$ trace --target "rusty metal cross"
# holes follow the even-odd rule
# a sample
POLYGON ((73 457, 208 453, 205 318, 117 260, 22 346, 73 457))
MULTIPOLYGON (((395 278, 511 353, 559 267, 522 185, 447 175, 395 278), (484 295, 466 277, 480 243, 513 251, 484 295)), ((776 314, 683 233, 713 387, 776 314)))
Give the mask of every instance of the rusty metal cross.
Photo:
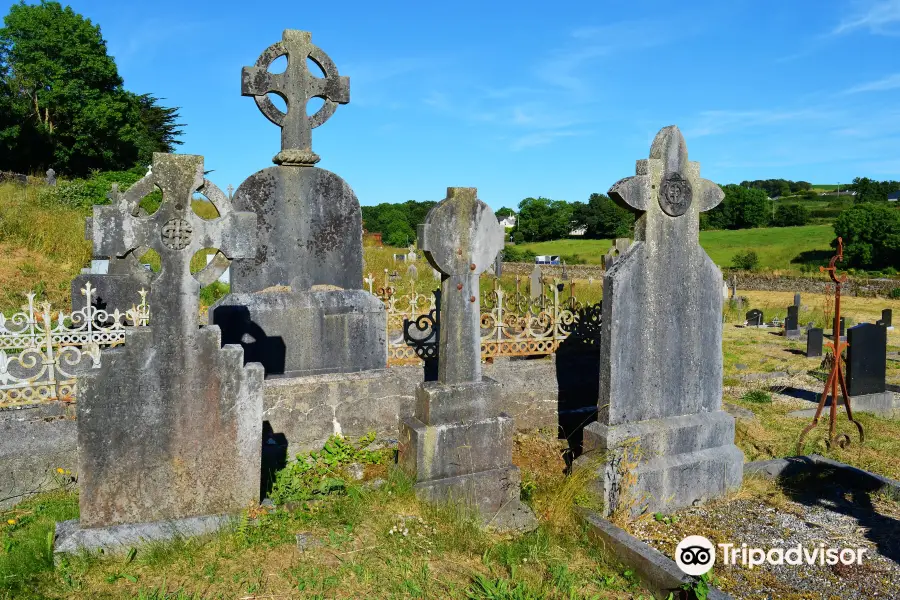
POLYGON ((269 47, 261 54, 254 66, 242 68, 242 96, 253 96, 261 112, 273 123, 282 128, 282 150, 273 160, 276 164, 308 166, 319 162, 319 157, 312 150, 312 129, 321 125, 334 114, 338 104, 347 104, 349 100, 349 77, 339 76, 337 68, 329 56, 312 43, 310 32, 289 29, 283 31, 283 39, 269 47), (286 56, 288 62, 286 70, 279 74, 269 73, 268 68, 273 61, 282 56, 286 56), (314 97, 323 98, 324 105, 312 116, 307 115, 307 103, 314 97), (269 93, 278 94, 287 104, 287 112, 280 111, 268 97, 269 93), (312 60, 324 73, 325 77, 318 77, 309 72, 306 59, 312 60))

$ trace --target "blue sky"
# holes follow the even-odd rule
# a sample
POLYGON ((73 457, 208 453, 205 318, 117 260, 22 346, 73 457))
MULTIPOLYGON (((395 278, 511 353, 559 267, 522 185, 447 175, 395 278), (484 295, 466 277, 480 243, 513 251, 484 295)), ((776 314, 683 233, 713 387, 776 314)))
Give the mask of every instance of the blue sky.
POLYGON ((528 2, 262 2, 158 0, 152 3, 77 0, 71 6, 100 25, 128 89, 153 93, 179 108, 187 131, 179 152, 203 154, 212 179, 223 189, 268 166, 279 149, 279 132, 240 91, 240 72, 288 28, 306 30, 351 81, 350 102, 313 133, 313 149, 323 158, 319 165, 346 178, 363 204, 443 198, 447 186, 474 186, 492 207, 512 206, 529 195, 584 202, 592 192, 605 192, 617 179, 634 174, 634 160, 646 157, 654 134, 663 126, 677 123, 686 137, 691 158, 700 162, 703 175, 719 183, 768 178, 802 179, 816 183, 848 182, 855 176, 900 180, 900 0, 829 1, 825 0, 681 2, 654 1, 528 2))

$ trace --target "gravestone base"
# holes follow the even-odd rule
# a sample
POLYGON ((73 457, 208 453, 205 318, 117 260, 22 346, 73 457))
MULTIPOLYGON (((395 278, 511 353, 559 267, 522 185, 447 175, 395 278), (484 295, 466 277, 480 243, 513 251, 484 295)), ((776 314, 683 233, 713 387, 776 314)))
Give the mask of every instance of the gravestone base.
POLYGON ((88 282, 95 291, 92 303, 97 309, 124 312, 141 303, 140 290, 150 291, 151 285, 152 273, 148 271, 146 273, 120 274, 80 274, 71 281, 71 304, 73 312, 83 310, 87 304, 86 298, 81 292, 88 282))
POLYGON ((785 330, 784 335, 786 339, 791 340, 797 340, 801 339, 802 331, 803 330, 797 329, 793 330, 785 330))
POLYGON ((150 543, 213 534, 231 524, 235 517, 226 515, 199 516, 148 523, 125 524, 105 527, 82 528, 78 519, 56 523, 55 539, 53 549, 54 555, 75 554, 85 551, 92 553, 100 551, 107 555, 125 554, 132 548, 150 543))
MULTIPOLYGON (((889 418, 900 418, 900 395, 897 395, 890 391, 885 392, 866 394, 851 396, 851 407, 854 412, 863 412, 889 418)), ((843 401, 839 401, 839 405, 843 405, 843 401)))
POLYGON ((376 297, 362 290, 330 290, 326 291, 281 291, 229 294, 209 309, 209 323, 221 327, 223 344, 238 344, 243 347, 245 362, 261 362, 267 376, 280 375, 291 377, 331 373, 348 373, 387 368, 387 319, 383 303, 376 297))
POLYGON ((417 497, 430 502, 462 502, 478 512, 486 525, 502 531, 530 531, 538 525, 530 508, 520 502, 519 471, 512 464, 513 435, 515 430, 513 419, 504 414, 494 417, 484 417, 499 400, 500 384, 488 378, 483 378, 482 382, 448 385, 437 382, 422 382, 416 390, 416 416, 400 420, 400 447, 398 462, 400 468, 416 478, 417 497), (420 418, 428 419, 433 424, 427 426, 420 418))
POLYGON ((734 418, 722 410, 709 413, 703 413, 611 426, 596 421, 585 428, 583 446, 585 454, 576 461, 581 466, 590 465, 600 451, 606 453, 604 464, 600 466, 596 485, 609 515, 622 501, 631 503, 631 512, 634 517, 643 512, 669 512, 717 497, 741 486, 744 454, 734 445, 734 418), (623 458, 638 463, 627 471, 637 479, 626 491, 621 489, 623 458))

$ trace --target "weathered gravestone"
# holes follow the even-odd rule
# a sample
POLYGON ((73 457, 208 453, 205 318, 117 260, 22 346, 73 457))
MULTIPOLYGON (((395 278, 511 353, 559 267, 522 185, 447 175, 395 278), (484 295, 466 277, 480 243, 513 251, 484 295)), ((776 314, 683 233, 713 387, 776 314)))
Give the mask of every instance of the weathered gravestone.
POLYGON ((799 324, 799 305, 796 304, 791 306, 787 307, 787 314, 784 325, 785 332, 784 334, 787 339, 799 339, 801 335, 799 324))
POLYGON ((806 357, 821 357, 823 354, 823 329, 819 328, 810 328, 807 332, 807 342, 806 357))
POLYGON ((882 309, 882 315, 881 320, 888 329, 889 330, 893 330, 892 321, 892 309, 882 309))
POLYGON ((795 293, 794 296, 793 306, 798 307, 798 309, 801 305, 801 294, 799 293, 795 293))
MULTIPOLYGON (((91 300, 91 305, 100 310, 112 311, 117 309, 123 312, 140 303, 140 290, 149 290, 153 274, 139 262, 140 257, 146 252, 147 248, 140 248, 121 257, 105 254, 101 245, 93 243, 91 266, 73 279, 71 285, 71 304, 73 312, 83 310, 87 305, 87 297, 80 292, 89 284, 96 291, 91 300)), ((107 196, 112 204, 120 203, 122 194, 118 190, 117 184, 113 184, 111 192, 107 196)), ((87 218, 85 225, 85 239, 94 241, 92 218, 87 218)), ((145 211, 138 208, 133 216, 147 216, 145 211)))
POLYGON ((46 182, 48 186, 57 186, 57 175, 55 171, 51 168, 46 171, 46 182))
POLYGON ((532 299, 540 298, 543 293, 543 286, 541 268, 537 265, 535 265, 530 276, 530 295, 532 299))
POLYGON ((416 280, 418 277, 418 273, 417 268, 415 264, 410 264, 407 268, 406 273, 407 277, 412 280, 416 280))
POLYGON ((268 375, 298 375, 383 369, 387 362, 387 320, 382 301, 362 290, 362 222, 359 202, 348 184, 336 174, 313 166, 320 159, 312 150, 312 129, 323 124, 335 112, 337 105, 349 103, 349 78, 339 76, 333 61, 311 41, 310 32, 285 30, 282 39, 265 50, 253 67, 245 67, 242 74, 242 95, 253 96, 262 114, 281 128, 282 149, 273 159, 276 165, 253 174, 239 186, 234 196, 234 207, 258 213, 258 246, 254 257, 235 260, 231 272, 232 293, 209 309, 210 323, 221 326, 224 343, 241 343, 247 361, 261 361, 268 375), (273 60, 286 55, 288 68, 279 75, 266 70, 273 60), (268 93, 279 94, 288 106, 284 114, 269 101, 268 93), (307 114, 307 102, 316 96, 325 102, 313 116, 307 114), (317 77, 308 71, 308 60, 320 68, 325 77, 317 77))
POLYGON ((752 309, 746 313, 747 326, 761 327, 764 322, 764 314, 761 310, 757 309, 752 309))
POLYGON ((605 256, 603 260, 604 269, 608 270, 613 267, 619 257, 625 254, 631 244, 631 240, 628 238, 617 238, 605 256))
POLYGON ((482 376, 481 353, 479 277, 503 246, 503 230, 489 207, 476 198, 476 188, 448 188, 447 198, 430 210, 418 233, 419 245, 429 262, 442 273, 439 340, 438 380, 422 382, 417 388, 415 415, 401 420, 398 464, 408 473, 416 477, 415 491, 421 498, 437 502, 450 501, 464 503, 477 510, 488 525, 501 529, 526 530, 536 527, 536 520, 529 508, 520 502, 520 477, 518 469, 512 465, 514 421, 498 411, 501 387, 496 381, 482 376))
POLYGON ((503 253, 498 253, 494 261, 493 269, 494 271, 494 275, 499 278, 502 274, 503 257, 503 253))
POLYGON ((722 274, 699 244, 699 214, 720 204, 724 194, 716 184, 700 177, 698 162, 689 162, 686 144, 677 126, 662 128, 652 144, 649 160, 637 161, 636 176, 617 181, 608 194, 616 203, 639 214, 635 227, 635 242, 604 276, 598 419, 584 429, 584 450, 606 452, 596 485, 609 512, 619 509, 629 512, 671 510, 721 495, 741 484, 743 455, 734 444, 734 418, 722 410, 722 274), (632 459, 637 464, 624 467, 632 459))
POLYGON ((206 532, 221 526, 227 517, 259 499, 261 457, 263 370, 258 364, 244 365, 240 346, 221 346, 218 327, 198 328, 198 300, 201 283, 216 279, 220 271, 214 264, 195 277, 190 271, 191 257, 204 248, 216 248, 228 258, 253 255, 256 217, 251 213, 233 211, 221 191, 203 178, 203 157, 158 154, 153 154, 153 172, 135 184, 112 206, 94 206, 93 233, 95 248, 108 255, 121 257, 144 246, 159 253, 162 268, 150 291, 151 326, 127 330, 125 346, 106 352, 101 368, 78 376, 77 426, 79 454, 80 520, 58 524, 56 552, 71 552, 81 549, 125 550, 141 541, 206 532), (195 190, 202 190, 220 213, 213 221, 199 218, 189 206, 195 190), (135 217, 138 202, 156 187, 162 190, 163 202, 152 216, 135 217))

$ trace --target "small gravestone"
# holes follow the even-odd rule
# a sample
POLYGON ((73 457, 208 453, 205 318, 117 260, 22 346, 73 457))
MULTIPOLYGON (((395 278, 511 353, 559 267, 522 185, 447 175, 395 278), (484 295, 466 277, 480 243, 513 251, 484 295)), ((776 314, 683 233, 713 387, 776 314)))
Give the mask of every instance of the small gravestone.
POLYGON ((520 476, 518 468, 512 465, 514 421, 499 410, 501 387, 496 381, 482 376, 479 278, 502 247, 504 232, 490 208, 476 197, 476 188, 448 188, 447 198, 432 208, 418 231, 419 245, 430 262, 442 272, 438 370, 438 380, 420 383, 417 389, 414 416, 401 419, 398 465, 416 478, 415 490, 419 497, 434 502, 461 502, 473 508, 491 526, 504 530, 530 530, 538 525, 530 509, 520 501, 520 476))
POLYGON ((530 295, 532 299, 540 298, 543 293, 542 272, 539 266, 535 264, 530 276, 530 295))
POLYGON ((59 524, 55 551, 76 553, 80 548, 122 551, 142 542, 211 531, 227 522, 227 517, 259 501, 264 373, 259 365, 245 365, 240 346, 221 346, 218 327, 197 327, 200 281, 190 272, 191 258, 203 248, 217 248, 226 260, 251 255, 255 249, 255 214, 234 211, 221 191, 203 178, 202 156, 153 154, 153 172, 136 183, 111 206, 94 206, 93 245, 106 255, 120 256, 141 247, 153 248, 160 256, 161 270, 150 291, 151 326, 128 329, 124 346, 106 352, 101 366, 78 376, 77 426, 79 455, 80 521, 59 524), (218 219, 201 220, 190 207, 191 197, 201 190, 219 211, 218 219), (151 217, 135 216, 141 199, 158 187, 162 190, 163 202, 151 217))
POLYGON ((731 285, 731 298, 733 299, 737 297, 737 285, 736 276, 732 276, 731 285))
POLYGON ((798 309, 801 305, 801 294, 799 293, 795 293, 794 296, 794 301, 793 306, 798 307, 798 309))
MULTIPOLYGON (((72 311, 80 311, 86 308, 88 299, 81 291, 89 285, 96 291, 90 299, 91 305, 99 310, 113 311, 117 309, 123 312, 140 303, 140 290, 149 290, 152 278, 152 272, 142 266, 140 259, 148 248, 137 248, 121 256, 105 254, 95 239, 93 232, 93 219, 87 218, 85 224, 85 239, 92 241, 92 259, 91 266, 73 279, 70 286, 72 311)), ((112 184, 112 188, 107 197, 113 205, 120 203, 122 195, 117 184, 112 184)), ((147 216, 140 208, 137 214, 147 216)))
POLYGON ((727 282, 723 281, 722 286, 722 293, 723 299, 728 299, 728 294, 729 292, 727 282))
POLYGON ((417 259, 417 254, 413 251, 411 250, 410 252, 406 254, 406 256, 405 260, 408 262, 415 262, 417 259))
POLYGON ((888 329, 889 330, 893 330, 892 321, 892 309, 882 309, 882 315, 881 320, 888 329))
POLYGON ((312 130, 328 121, 339 105, 349 103, 349 78, 340 76, 330 57, 312 43, 309 31, 284 30, 282 40, 265 49, 254 66, 243 68, 241 94, 253 97, 260 111, 281 129, 281 150, 272 161, 277 165, 259 171, 240 184, 234 195, 234 206, 258 214, 257 234, 259 242, 255 256, 235 261, 231 271, 231 293, 209 309, 209 323, 221 326, 224 343, 241 344, 247 360, 261 362, 269 375, 303 375, 383 369, 387 363, 387 318, 382 301, 363 290, 362 222, 360 204, 350 186, 340 176, 315 166, 320 157, 312 150, 312 130), (279 74, 268 71, 271 62, 283 56, 287 58, 287 70, 279 74), (314 115, 307 114, 307 103, 314 97, 325 101, 314 115), (269 100, 269 94, 280 95, 288 107, 283 113, 269 100), (318 77, 309 71, 310 63, 320 68, 325 77, 318 77))
POLYGON ((57 186, 57 175, 55 171, 51 168, 46 171, 46 182, 48 186, 57 186))
POLYGON ((673 510, 722 495, 741 485, 744 456, 734 443, 734 418, 722 409, 723 377, 721 272, 699 244, 699 215, 721 203, 724 194, 717 184, 700 177, 699 163, 689 161, 685 142, 677 126, 663 128, 652 143, 649 160, 638 160, 635 176, 620 180, 609 191, 610 199, 637 214, 634 243, 604 276, 599 393, 596 421, 585 428, 583 464, 589 464, 598 453, 603 460, 595 484, 608 514, 620 508, 629 513, 673 510))
POLYGON ((870 394, 880 394, 886 392, 886 359, 887 333, 885 327, 869 323, 863 323, 850 328, 847 333, 848 348, 847 353, 847 380, 848 392, 850 396, 858 396, 870 394))
POLYGON ((415 264, 411 264, 407 267, 406 274, 409 279, 416 280, 418 277, 418 273, 417 268, 415 264))
POLYGON ((619 258, 627 251, 631 244, 631 240, 628 238, 617 238, 603 259, 603 265, 605 270, 611 269, 619 258))
POLYGON ((823 329, 819 328, 810 328, 807 332, 807 340, 806 357, 821 357, 823 354, 823 329))
POLYGON ((839 337, 844 338, 846 334, 845 323, 845 318, 841 316, 839 323, 839 337))
POLYGON ((493 268, 494 270, 494 275, 499 278, 502 274, 503 256, 502 252, 498 252, 494 260, 493 268))
POLYGON ((752 309, 746 313, 747 326, 760 327, 764 324, 764 314, 762 310, 756 309, 752 309))
POLYGON ((785 337, 788 339, 799 339, 801 336, 801 332, 799 326, 799 305, 797 304, 787 307, 787 314, 784 325, 785 331, 785 337))

